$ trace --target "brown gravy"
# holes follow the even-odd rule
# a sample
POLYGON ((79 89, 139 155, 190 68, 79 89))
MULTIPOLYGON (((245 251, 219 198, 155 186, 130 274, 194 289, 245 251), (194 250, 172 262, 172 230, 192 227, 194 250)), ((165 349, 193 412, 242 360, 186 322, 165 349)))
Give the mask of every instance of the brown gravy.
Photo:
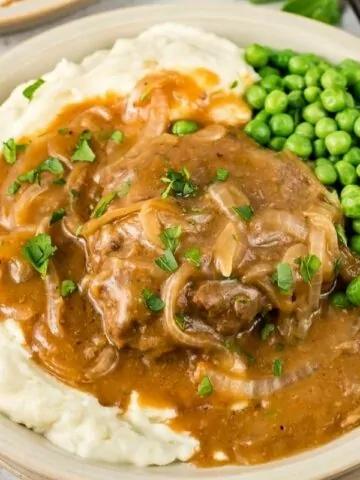
MULTIPOLYGON (((327 202, 325 193, 298 159, 262 150, 236 129, 210 125, 209 110, 214 103, 229 102, 229 98, 206 99, 188 78, 174 76, 173 80, 146 79, 153 88, 129 110, 126 100, 110 96, 70 106, 39 136, 19 141, 29 144, 25 152, 19 152, 15 165, 2 164, 1 182, 0 307, 2 319, 14 316, 21 324, 34 361, 62 381, 96 396, 101 404, 126 407, 131 391, 138 391, 143 404, 175 407, 179 413, 171 426, 190 432, 201 441, 201 449, 191 461, 201 466, 218 465, 213 452, 224 451, 229 463, 250 464, 265 462, 323 444, 358 424, 360 417, 360 372, 358 328, 358 310, 340 311, 330 307, 326 295, 319 305, 321 311, 310 312, 312 328, 299 336, 300 315, 297 309, 302 296, 306 307, 310 287, 301 280, 294 262, 294 294, 285 296, 269 279, 278 263, 289 257, 290 246, 306 251, 312 231, 304 212, 314 212, 341 223, 341 213, 327 202), (188 345, 164 327, 167 306, 158 313, 149 311, 142 298, 144 288, 165 299, 169 279, 188 269, 174 307, 181 320, 180 331, 205 346, 188 345), (40 232, 49 234, 57 250, 50 261, 47 278, 43 281, 23 257, 21 249, 26 242, 40 232), (185 95, 197 107, 193 119, 205 127, 194 134, 180 137, 164 133, 171 124, 166 110, 185 95), (239 380, 251 379, 258 383, 265 378, 269 385, 295 371, 304 377, 268 395, 262 386, 251 395, 224 388, 212 370, 239 380), (7 195, 8 187, 20 176, 41 164, 49 156, 58 158, 64 164, 64 185, 53 182, 60 177, 48 172, 41 173, 41 183, 22 182, 16 195, 7 195), (154 262, 165 252, 158 233, 180 224, 179 246, 174 252, 179 268, 173 272, 165 271, 154 262), (189 180, 196 191, 194 195, 173 196, 174 190, 164 199, 161 195, 169 184, 163 180, 170 168, 183 173, 183 180, 189 180), (69 161, 83 131, 91 131, 89 143, 96 157, 94 162, 69 161), (90 219, 100 199, 127 184, 126 194, 113 198, 101 216, 90 219), (199 369, 212 380, 213 393, 205 397, 198 395, 199 369), (63 299, 59 295, 60 282, 69 278, 78 284, 79 290, 63 299), (226 350, 247 370, 243 373, 231 370, 222 345, 237 346, 226 350), (251 204, 253 217, 244 221, 231 207, 251 204), (189 249, 200 248, 200 266, 194 266, 185 256, 189 249), (60 207, 66 211, 64 218, 49 226, 50 216, 60 207), (125 134, 122 144, 110 138, 115 130, 125 134), (225 181, 215 180, 221 167, 230 173, 225 181), (297 222, 296 233, 285 226, 285 221, 297 222), (281 361, 282 371, 274 373, 274 363, 281 361), (264 339, 264 325, 274 326, 264 339)), ((331 288, 337 276, 327 264, 336 260, 329 247, 323 260, 322 293, 331 288)))

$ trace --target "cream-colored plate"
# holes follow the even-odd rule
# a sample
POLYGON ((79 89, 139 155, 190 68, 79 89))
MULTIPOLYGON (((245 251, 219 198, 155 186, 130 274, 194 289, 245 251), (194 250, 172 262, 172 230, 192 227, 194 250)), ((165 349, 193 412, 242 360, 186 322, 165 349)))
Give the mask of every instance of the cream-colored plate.
MULTIPOLYGON (((183 8, 180 0, 176 6, 154 6, 123 9, 85 18, 54 29, 30 40, 0 57, 0 102, 19 82, 36 77, 53 68, 62 57, 78 60, 98 49, 110 47, 118 36, 132 37, 151 25, 170 20, 197 26, 227 37, 242 45, 254 42, 263 43, 280 48, 288 47, 301 51, 311 51, 328 57, 335 61, 350 57, 360 60, 360 40, 337 29, 295 16, 246 6, 234 5, 196 5, 196 0, 190 8, 183 8)), ((356 430, 325 446, 282 461, 254 467, 232 467, 208 470, 199 470, 187 465, 175 465, 158 468, 137 468, 129 466, 106 465, 83 460, 70 455, 53 446, 44 439, 0 416, 0 457, 6 462, 14 466, 15 470, 33 480, 47 479, 58 480, 159 480, 178 479, 197 480, 201 479, 244 480, 319 480, 332 478, 360 464, 360 429, 356 430)))
POLYGON ((11 33, 55 18, 59 16, 64 15, 75 9, 91 3, 96 0, 12 0, 8 0, 10 5, 0 6, 0 33, 11 33))

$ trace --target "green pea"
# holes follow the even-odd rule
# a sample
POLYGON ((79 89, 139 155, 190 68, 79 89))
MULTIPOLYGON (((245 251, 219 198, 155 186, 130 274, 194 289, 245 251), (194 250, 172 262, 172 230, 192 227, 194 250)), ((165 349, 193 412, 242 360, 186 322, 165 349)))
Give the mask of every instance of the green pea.
POLYGON ((276 67, 282 70, 286 70, 288 68, 289 62, 292 57, 296 55, 297 54, 293 51, 289 49, 273 52, 270 58, 270 63, 276 67))
POLYGON ((354 128, 354 132, 357 137, 360 137, 360 117, 355 121, 354 128))
POLYGON ((355 219, 355 220, 352 221, 352 229, 358 234, 360 234, 360 220, 355 219))
POLYGON ((293 90, 295 91, 291 91, 288 95, 288 102, 289 108, 299 109, 306 105, 305 104, 305 103, 302 91, 298 90, 293 90))
POLYGON ((360 165, 360 148, 356 147, 353 147, 344 155, 343 160, 355 166, 356 166, 360 165))
POLYGON ((349 108, 354 108, 356 105, 354 98, 349 92, 347 92, 345 93, 346 101, 346 107, 349 108))
POLYGON ((245 58, 246 62, 255 68, 259 68, 263 67, 267 65, 269 60, 269 49, 263 46, 256 44, 252 44, 246 48, 245 53, 245 58))
POLYGON ((261 110, 255 117, 254 120, 256 120, 260 121, 264 123, 267 123, 271 116, 271 115, 266 112, 265 110, 261 110))
POLYGON ((279 76, 275 75, 270 75, 265 77, 260 81, 260 85, 267 91, 265 92, 270 92, 277 89, 280 90, 283 88, 283 84, 282 80, 279 76))
POLYGON ((350 59, 346 59, 341 62, 339 66, 342 72, 346 78, 347 80, 348 85, 353 85, 358 81, 360 81, 360 65, 359 63, 355 61, 350 59))
POLYGON ((360 218, 360 195, 352 197, 353 196, 345 196, 347 197, 341 199, 341 207, 343 211, 345 216, 351 218, 360 218))
POLYGON ((172 126, 171 130, 173 134, 178 136, 182 136, 193 133, 199 130, 200 128, 199 124, 196 122, 192 120, 179 120, 175 122, 174 122, 172 126))
POLYGON ((312 144, 308 137, 295 133, 288 138, 284 147, 296 155, 301 157, 306 158, 310 156, 312 152, 312 144))
POLYGON ((321 79, 321 85, 322 85, 324 89, 330 89, 336 87, 345 88, 347 84, 347 81, 345 76, 339 71, 333 68, 328 68, 322 76, 321 79))
POLYGON ((252 126, 250 135, 255 141, 261 145, 266 145, 269 143, 271 136, 271 132, 269 126, 264 123, 262 123, 259 121, 255 121, 253 126, 252 126))
POLYGON ((280 113, 275 115, 271 118, 269 123, 272 131, 274 135, 283 137, 287 137, 293 133, 294 129, 294 121, 292 117, 288 114, 284 113, 280 113))
POLYGON ((315 102, 306 106, 303 110, 303 116, 304 120, 314 125, 322 118, 327 116, 327 114, 322 105, 321 102, 315 102))
POLYGON ((331 185, 335 183, 337 179, 337 173, 334 168, 332 164, 329 162, 327 164, 323 163, 322 163, 315 168, 315 173, 320 182, 325 185, 331 185))
POLYGON ((317 67, 312 67, 307 70, 307 71, 304 78, 305 79, 305 83, 307 87, 311 87, 312 86, 317 87, 319 86, 321 77, 323 72, 317 67))
POLYGON ((349 242, 351 250, 355 252, 356 254, 360 255, 360 235, 354 235, 350 238, 350 242, 349 242))
POLYGON ((277 69, 269 66, 265 66, 260 69, 258 73, 262 78, 266 78, 264 77, 272 75, 280 76, 280 71, 277 69))
POLYGON ((290 91, 299 90, 301 90, 305 88, 305 82, 303 77, 299 75, 293 74, 292 75, 288 75, 284 77, 283 82, 284 87, 290 91))
POLYGON ((333 113, 338 112, 342 110, 346 107, 346 92, 342 89, 338 87, 335 87, 326 89, 321 93, 320 98, 323 105, 326 110, 333 113))
POLYGON ((316 168, 318 166, 327 165, 325 166, 331 165, 332 167, 332 164, 327 158, 323 157, 316 159, 315 164, 316 168))
POLYGON ((358 166, 360 165, 356 166, 356 172, 358 177, 360 178, 360 166, 358 166))
POLYGON ((289 111, 289 114, 293 117, 295 126, 299 125, 301 123, 302 119, 301 110, 297 109, 289 111))
POLYGON ((265 101, 267 94, 267 93, 261 86, 257 85, 251 85, 245 94, 245 98, 251 107, 258 109, 262 109, 264 106, 265 101))
POLYGON ((323 59, 323 60, 320 61, 317 66, 321 71, 323 73, 327 70, 333 67, 332 66, 332 65, 327 61, 323 59))
POLYGON ((289 71, 293 74, 301 75, 304 76, 308 69, 312 67, 314 64, 313 60, 306 55, 302 54, 303 55, 297 55, 292 57, 289 62, 289 71))
POLYGON ((314 154, 316 158, 324 157, 327 153, 325 142, 323 139, 317 139, 316 141, 315 139, 313 146, 314 154))
POLYGON ((315 131, 314 126, 307 122, 303 122, 296 126, 295 133, 296 133, 306 137, 312 140, 313 139, 315 138, 315 131))
POLYGON ((349 163, 342 160, 343 161, 340 161, 335 164, 335 168, 336 170, 341 184, 345 186, 348 185, 355 184, 357 180, 357 176, 355 167, 349 163))
POLYGON ((284 112, 287 108, 288 104, 288 99, 286 94, 282 91, 278 90, 275 90, 268 94, 266 98, 265 103, 265 109, 267 113, 274 114, 280 113, 284 112))
POLYGON ((341 192, 341 200, 348 198, 355 197, 360 197, 360 186, 356 185, 349 185, 345 187, 344 187, 341 192))
POLYGON ((353 85, 353 89, 352 92, 354 97, 356 101, 360 103, 360 80, 353 85))
POLYGON ((346 108, 346 109, 338 113, 337 113, 335 118, 338 125, 339 125, 340 129, 348 132, 352 132, 354 129, 355 123, 357 119, 360 115, 360 111, 355 108, 346 108))
POLYGON ((321 93, 321 89, 319 87, 313 86, 309 86, 311 87, 307 87, 304 91, 304 96, 307 102, 312 103, 319 99, 321 93))
POLYGON ((325 139, 325 143, 328 150, 331 155, 345 155, 349 150, 351 146, 352 141, 351 136, 346 132, 340 131, 336 131, 329 134, 325 139))
POLYGON ((356 277, 356 278, 352 280, 346 289, 346 296, 350 303, 356 306, 360 306, 360 277, 356 277))
POLYGON ((351 305, 345 293, 343 292, 337 292, 332 294, 330 298, 330 302, 332 306, 338 309, 348 309, 351 305))
POLYGON ((273 137, 270 142, 269 145, 270 148, 277 151, 281 151, 284 147, 286 142, 286 138, 277 136, 278 137, 273 137))
POLYGON ((334 132, 338 129, 336 121, 333 119, 328 117, 324 117, 319 120, 316 124, 315 129, 316 136, 319 138, 325 139, 330 133, 334 132))
POLYGON ((341 156, 337 155, 330 155, 329 154, 328 159, 331 163, 335 164, 341 160, 341 156))

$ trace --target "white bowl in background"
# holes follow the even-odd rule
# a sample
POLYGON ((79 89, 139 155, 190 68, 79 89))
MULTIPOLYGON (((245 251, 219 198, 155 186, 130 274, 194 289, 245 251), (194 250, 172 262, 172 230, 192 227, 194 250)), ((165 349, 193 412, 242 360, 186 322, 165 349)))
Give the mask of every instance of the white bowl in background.
MULTIPOLYGON (((54 67, 63 56, 76 61, 96 50, 111 46, 118 37, 133 37, 154 24, 166 21, 174 21, 202 28, 228 38, 243 46, 254 42, 267 44, 274 47, 314 52, 337 62, 348 57, 360 60, 360 40, 337 29, 310 20, 287 14, 241 5, 197 5, 177 5, 159 5, 122 9, 92 16, 72 22, 44 33, 16 47, 0 58, 0 101, 4 100, 13 88, 19 83, 32 78, 37 78, 54 67)), ((103 464, 83 460, 58 449, 43 438, 0 416, 0 457, 3 463, 29 480, 161 480, 176 479, 197 480, 205 479, 242 480, 314 480, 330 479, 353 468, 360 463, 360 428, 320 448, 269 464, 251 467, 236 466, 210 469, 196 469, 192 466, 179 464, 163 467, 136 468, 131 466, 103 464)))

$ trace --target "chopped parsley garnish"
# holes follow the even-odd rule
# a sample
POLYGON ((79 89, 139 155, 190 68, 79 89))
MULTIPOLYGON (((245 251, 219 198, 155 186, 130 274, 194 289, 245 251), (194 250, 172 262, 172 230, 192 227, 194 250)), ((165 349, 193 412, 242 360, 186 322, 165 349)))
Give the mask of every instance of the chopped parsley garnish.
POLYGON ((175 314, 175 320, 176 324, 180 330, 185 330, 185 314, 182 312, 175 314))
POLYGON ((131 186, 131 182, 124 182, 122 186, 117 190, 109 193, 100 199, 93 211, 91 217, 94 218, 98 218, 103 215, 106 211, 109 205, 116 197, 120 198, 124 196, 128 193, 131 186))
POLYGON ((76 291, 78 287, 77 288, 77 284, 73 281, 69 279, 65 279, 67 280, 62 281, 60 289, 61 296, 63 297, 67 297, 76 291))
POLYGON ((283 374, 283 369, 284 363, 282 358, 278 358, 274 360, 273 365, 272 371, 274 376, 279 377, 283 374))
POLYGON ((167 198, 171 194, 185 198, 196 195, 198 189, 196 185, 190 181, 190 175, 187 169, 183 168, 181 172, 171 169, 167 170, 166 177, 161 178, 162 182, 169 184, 162 194, 162 198, 167 198))
POLYGON ((159 312, 164 308, 165 304, 161 298, 149 290, 149 289, 146 288, 142 290, 142 297, 143 301, 148 309, 153 312, 159 312))
POLYGON ((199 247, 193 247, 195 248, 191 248, 184 253, 184 258, 188 260, 191 263, 197 268, 199 268, 201 265, 201 252, 199 247))
POLYGON ((303 279, 306 283, 310 283, 318 271, 321 265, 321 260, 315 255, 311 254, 304 257, 299 258, 295 261, 300 267, 300 273, 303 279))
POLYGON ((62 219, 66 214, 65 210, 62 208, 55 210, 52 215, 50 219, 50 225, 52 225, 62 219))
POLYGON ((16 153, 22 153, 26 151, 29 145, 30 144, 17 144, 16 147, 16 153))
POLYGON ((81 135, 73 153, 70 159, 74 162, 80 161, 81 162, 87 162, 91 163, 91 162, 95 161, 96 156, 90 146, 89 141, 92 135, 90 131, 84 131, 81 135))
POLYGON ((16 144, 14 139, 10 138, 5 142, 3 143, 3 147, 2 151, 5 161, 9 164, 14 164, 16 161, 16 144))
POLYGON ((271 333, 275 331, 275 325, 271 323, 267 323, 261 330, 260 335, 262 340, 265 341, 268 339, 271 334, 271 333))
POLYGON ((229 172, 227 169, 223 168, 218 168, 216 172, 216 180, 221 182, 226 181, 229 177, 229 172))
POLYGON ((167 249, 162 256, 155 260, 156 265, 160 268, 167 272, 171 272, 171 273, 177 270, 178 266, 178 264, 173 254, 173 252, 169 249, 167 249))
POLYGON ((170 250, 173 252, 175 252, 179 244, 179 239, 181 235, 181 226, 175 226, 169 228, 165 230, 160 234, 160 238, 165 248, 170 250))
POLYGON ((72 199, 76 199, 79 198, 80 194, 78 190, 74 189, 71 189, 70 191, 70 195, 72 199))
POLYGON ((58 134, 61 135, 65 135, 69 133, 69 128, 65 127, 58 129, 58 134))
POLYGON ((22 183, 33 183, 37 182, 40 183, 40 174, 43 172, 47 172, 59 175, 65 172, 64 168, 61 162, 58 158, 54 157, 50 157, 42 162, 38 167, 18 176, 16 180, 11 184, 8 190, 8 194, 11 195, 15 194, 20 188, 22 183))
POLYGON ((30 102, 32 100, 35 93, 45 82, 42 78, 40 78, 38 79, 23 90, 23 96, 27 98, 30 102))
POLYGON ((8 196, 9 195, 13 195, 17 193, 21 187, 21 183, 19 181, 15 180, 15 181, 11 183, 7 191, 8 196))
POLYGON ((198 386, 197 392, 199 396, 204 397, 210 396, 213 391, 213 387, 210 378, 206 375, 205 375, 198 386))
POLYGON ((251 205, 244 205, 242 206, 236 206, 232 207, 234 212, 241 218, 245 220, 246 221, 250 221, 254 213, 254 211, 251 205))
POLYGON ((288 263, 279 263, 276 267, 276 269, 272 276, 272 282, 277 285, 281 293, 289 295, 291 293, 293 285, 293 277, 291 268, 288 263))
POLYGON ((124 142, 125 136, 123 132, 118 130, 116 131, 115 131, 111 134, 110 139, 115 142, 120 144, 124 142))
POLYGON ((64 185, 66 184, 66 180, 64 178, 60 178, 56 180, 55 179, 54 184, 59 185, 64 185))
POLYGON ((151 91, 144 91, 139 98, 139 102, 141 103, 145 103, 149 100, 151 91))
POLYGON ((238 80, 235 80, 231 83, 230 88, 231 89, 233 89, 237 87, 239 83, 238 80))
POLYGON ((40 274, 43 279, 44 279, 47 273, 48 266, 49 260, 56 251, 58 247, 52 245, 52 241, 51 237, 47 234, 39 234, 29 240, 24 246, 22 250, 23 254, 28 261, 40 274))
POLYGON ((348 245, 347 237, 343 225, 339 224, 335 224, 335 229, 337 233, 338 238, 341 243, 346 246, 348 245))

